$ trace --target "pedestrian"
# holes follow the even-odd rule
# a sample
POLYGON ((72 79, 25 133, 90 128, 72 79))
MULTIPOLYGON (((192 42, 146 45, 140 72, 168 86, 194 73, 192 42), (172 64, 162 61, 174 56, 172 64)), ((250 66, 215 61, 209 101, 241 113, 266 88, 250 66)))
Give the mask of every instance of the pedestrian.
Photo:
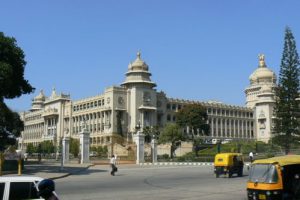
POLYGON ((249 158, 251 163, 253 162, 253 158, 254 156, 252 150, 249 154, 249 158))
POLYGON ((55 184, 53 180, 49 179, 44 179, 38 183, 38 195, 44 199, 47 200, 60 200, 55 192, 55 184))
POLYGON ((116 160, 115 156, 113 154, 110 160, 111 170, 111 175, 114 176, 116 171, 117 171, 116 160))

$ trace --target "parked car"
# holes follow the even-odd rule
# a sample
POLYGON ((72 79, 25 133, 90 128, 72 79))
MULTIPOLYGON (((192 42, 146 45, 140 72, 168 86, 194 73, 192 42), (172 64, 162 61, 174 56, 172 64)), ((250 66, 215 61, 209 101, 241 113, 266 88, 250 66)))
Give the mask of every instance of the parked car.
POLYGON ((96 157, 97 156, 97 152, 93 151, 91 151, 89 155, 91 157, 96 157))
POLYGON ((5 177, 0 177, 0 200, 11 200, 11 199, 15 200, 28 199, 39 199, 37 185, 39 181, 43 180, 44 179, 39 177, 25 176, 3 176, 5 177))

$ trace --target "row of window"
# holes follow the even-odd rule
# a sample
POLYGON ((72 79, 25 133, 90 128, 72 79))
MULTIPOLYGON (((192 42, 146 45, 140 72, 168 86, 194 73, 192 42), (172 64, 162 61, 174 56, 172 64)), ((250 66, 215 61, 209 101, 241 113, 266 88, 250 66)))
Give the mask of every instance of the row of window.
POLYGON ((32 121, 37 120, 42 118, 41 113, 40 115, 30 116, 25 118, 25 121, 32 121))
POLYGON ((78 105, 73 106, 73 110, 74 112, 78 111, 92 108, 97 107, 104 106, 105 104, 105 100, 104 99, 100 100, 91 102, 78 105))
POLYGON ((253 118, 253 114, 252 112, 248 112, 232 110, 218 109, 212 108, 208 108, 207 111, 208 114, 213 115, 218 115, 234 117, 251 118, 253 118))
POLYGON ((223 125, 233 125, 231 126, 236 125, 237 127, 238 123, 240 125, 246 126, 247 124, 247 126, 251 125, 249 126, 253 127, 253 121, 247 121, 235 120, 221 119, 217 120, 219 119, 211 119, 213 120, 209 120, 209 124, 211 124, 216 125, 214 124, 223 125))
MULTIPOLYGON (((253 113, 251 112, 241 111, 231 110, 215 108, 208 108, 207 111, 208 114, 213 115, 219 115, 235 117, 242 117, 253 118, 253 113)), ((184 106, 185 105, 175 104, 167 104, 167 110, 172 110, 176 111, 177 110, 181 110, 184 106)), ((173 120, 174 122, 174 119, 173 120)))
POLYGON ((39 131, 41 132, 27 132, 27 133, 23 135, 23 139, 35 139, 43 137, 42 136, 42 132, 44 131, 39 131))
POLYGON ((180 110, 185 106, 183 106, 179 104, 174 104, 170 105, 172 104, 167 104, 167 110, 180 110))
POLYGON ((97 144, 102 144, 110 142, 110 138, 108 137, 91 137, 90 140, 90 144, 94 145, 97 144))
MULTIPOLYGON (((226 125, 224 124, 229 125, 231 124, 232 125, 238 125, 238 120, 235 120, 235 123, 234 120, 226 119, 222 119, 216 120, 218 119, 213 119, 211 123, 211 120, 209 120, 209 124, 216 124, 221 125, 219 124, 226 125)), ((253 126, 253 121, 239 121, 240 126, 241 125, 244 125, 245 127, 246 123, 248 127, 250 125, 252 128, 253 126)), ((171 116, 169 113, 167 116, 167 120, 168 122, 172 121, 174 122, 176 121, 176 117, 175 115, 171 116)))
POLYGON ((32 131, 39 130, 43 130, 44 127, 43 124, 35 124, 33 125, 28 125, 24 126, 24 131, 32 131))
MULTIPOLYGON (((105 124, 103 123, 99 124, 101 123, 96 124, 86 125, 87 131, 88 129, 91 133, 98 132, 103 132, 104 130, 104 128, 105 124)), ((73 127, 73 134, 79 134, 81 132, 82 128, 82 126, 75 126, 77 127, 73 127)), ((106 125, 110 128, 111 124, 106 125)))
POLYGON ((96 113, 91 113, 84 115, 77 116, 73 117, 73 122, 77 122, 96 119, 102 118, 103 119, 105 115, 105 113, 103 112, 96 112, 98 113, 94 112, 96 113))

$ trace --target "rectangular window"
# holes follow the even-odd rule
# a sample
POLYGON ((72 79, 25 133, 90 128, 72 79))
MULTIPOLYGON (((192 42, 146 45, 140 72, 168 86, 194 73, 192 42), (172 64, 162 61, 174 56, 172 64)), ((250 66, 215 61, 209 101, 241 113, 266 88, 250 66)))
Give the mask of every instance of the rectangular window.
POLYGON ((170 110, 170 104, 167 104, 167 110, 170 110))
POLYGON ((176 105, 174 104, 172 104, 172 110, 176 110, 176 105))
POLYGON ((167 121, 170 121, 171 120, 171 116, 169 115, 167 115, 167 121))

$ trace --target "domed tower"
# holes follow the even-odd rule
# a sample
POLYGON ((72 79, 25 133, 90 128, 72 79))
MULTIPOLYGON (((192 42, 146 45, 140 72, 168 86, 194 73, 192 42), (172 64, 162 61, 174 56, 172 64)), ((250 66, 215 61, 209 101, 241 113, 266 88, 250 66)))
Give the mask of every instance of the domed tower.
POLYGON ((151 89, 157 85, 153 82, 152 82, 150 78, 151 74, 149 71, 149 67, 148 66, 141 58, 141 53, 139 52, 138 51, 136 60, 128 65, 128 71, 126 74, 126 80, 121 85, 127 87, 125 88, 130 88, 134 87, 139 86, 145 87, 151 89))
POLYGON ((264 88, 269 87, 272 92, 275 93, 274 90, 276 86, 276 76, 274 72, 271 69, 267 68, 265 61, 265 57, 262 53, 259 56, 259 65, 257 69, 251 74, 249 78, 250 82, 250 86, 245 89, 246 97, 246 106, 252 108, 254 107, 258 100, 258 95, 262 92, 261 90, 264 86, 264 88))
POLYGON ((121 84, 127 91, 127 106, 128 116, 130 126, 128 131, 132 132, 135 131, 135 128, 140 125, 141 128, 148 126, 153 126, 157 124, 156 117, 156 103, 157 99, 155 87, 156 87, 156 83, 152 82, 150 78, 151 76, 148 65, 141 59, 141 52, 137 52, 137 57, 134 62, 129 64, 127 74, 126 72, 126 77, 125 81, 121 84))
POLYGON ((259 65, 257 69, 249 76, 250 82, 250 86, 245 90, 246 96, 246 106, 254 109, 254 113, 256 130, 256 140, 261 141, 268 142, 272 136, 271 134, 272 128, 272 121, 273 111, 275 104, 275 96, 276 80, 276 76, 274 72, 268 68, 265 63, 265 59, 264 55, 259 55, 259 65))
POLYGON ((32 100, 32 108, 29 110, 32 111, 41 110, 43 108, 44 104, 46 98, 43 92, 43 90, 41 90, 39 94, 32 100))

